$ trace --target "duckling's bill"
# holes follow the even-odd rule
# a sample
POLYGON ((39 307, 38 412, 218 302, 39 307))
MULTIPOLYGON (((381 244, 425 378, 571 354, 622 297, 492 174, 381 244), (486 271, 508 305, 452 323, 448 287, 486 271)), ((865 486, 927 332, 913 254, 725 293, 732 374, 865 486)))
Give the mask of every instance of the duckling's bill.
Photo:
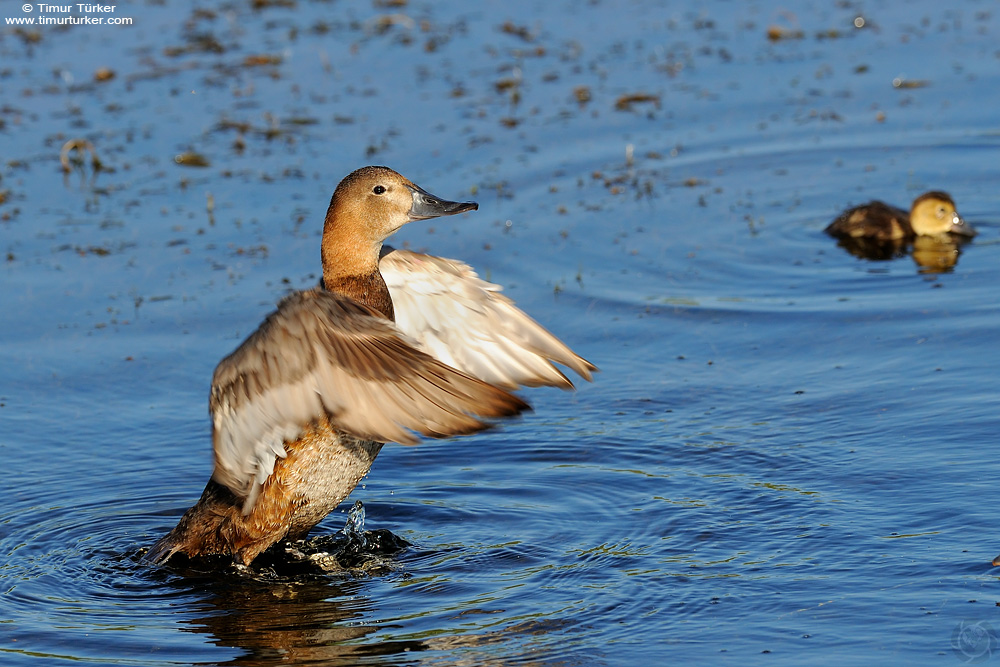
POLYGON ((956 212, 953 212, 951 224, 947 230, 947 232, 971 238, 977 234, 976 230, 969 224, 956 212))

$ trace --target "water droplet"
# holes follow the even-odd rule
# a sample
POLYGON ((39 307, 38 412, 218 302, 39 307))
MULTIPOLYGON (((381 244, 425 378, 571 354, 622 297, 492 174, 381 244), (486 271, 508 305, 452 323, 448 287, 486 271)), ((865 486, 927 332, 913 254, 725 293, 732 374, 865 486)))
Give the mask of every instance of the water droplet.
POLYGON ((357 539, 362 548, 367 547, 365 536, 365 510, 362 502, 360 500, 355 502, 353 506, 348 512, 348 517, 344 527, 341 532, 352 540, 357 539))

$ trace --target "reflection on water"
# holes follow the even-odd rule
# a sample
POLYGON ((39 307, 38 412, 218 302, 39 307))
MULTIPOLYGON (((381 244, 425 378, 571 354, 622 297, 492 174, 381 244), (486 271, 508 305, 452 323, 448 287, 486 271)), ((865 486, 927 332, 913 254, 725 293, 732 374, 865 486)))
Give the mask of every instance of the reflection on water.
POLYGON ((204 591, 204 615, 190 620, 188 630, 204 634, 220 645, 239 649, 242 655, 222 663, 247 666, 282 664, 305 665, 313 664, 356 665, 374 657, 388 657, 387 664, 411 664, 422 654, 445 653, 460 649, 468 656, 467 664, 505 664, 505 660, 478 650, 520 637, 537 637, 564 629, 567 624, 549 620, 529 620, 503 629, 465 634, 445 634, 408 639, 391 637, 401 626, 393 623, 376 625, 363 622, 373 607, 364 601, 362 584, 317 579, 279 584, 254 580, 223 579, 213 576, 200 581, 204 591), (374 633, 390 636, 371 642, 363 641, 374 633))
POLYGON ((842 238, 837 240, 837 245, 856 257, 873 261, 886 261, 901 258, 909 254, 918 268, 918 272, 922 274, 948 273, 954 270, 960 256, 962 246, 971 241, 967 238, 945 235, 941 236, 919 236, 910 241, 901 240, 891 241, 880 241, 862 238, 842 238))
POLYGON ((921 236, 913 240, 912 259, 920 268, 920 273, 944 273, 952 271, 956 265, 961 252, 961 246, 968 240, 957 240, 950 237, 929 237, 921 236))
MULTIPOLYGON (((292 581, 262 581, 254 577, 222 576, 213 571, 200 578, 195 573, 187 572, 183 578, 163 582, 168 586, 175 585, 180 594, 193 588, 201 590, 200 613, 187 622, 188 630, 204 634, 218 644, 240 650, 240 655, 227 664, 253 665, 260 664, 268 665, 280 660, 290 664, 309 664, 319 661, 331 661, 335 664, 353 664, 358 656, 372 653, 369 647, 350 643, 377 630, 357 622, 367 610, 363 597, 357 595, 364 588, 360 583, 315 577, 307 578, 301 576, 292 581)), ((405 651, 406 647, 383 647, 385 655, 405 651)))
MULTIPOLYGON (((511 636, 544 634, 550 622, 528 622, 499 631, 461 635, 445 635, 414 639, 385 639, 375 642, 363 642, 372 633, 392 633, 392 625, 369 625, 363 621, 371 610, 361 594, 364 588, 361 583, 335 582, 327 578, 304 579, 301 575, 293 581, 277 583, 249 578, 220 578, 216 573, 200 581, 188 574, 183 588, 195 581, 204 591, 205 615, 190 620, 188 630, 204 634, 220 645, 240 649, 240 656, 224 663, 244 666, 282 664, 306 665, 311 664, 356 665, 368 658, 381 656, 390 657, 393 664, 405 664, 412 661, 405 656, 462 649, 476 656, 475 648, 500 643, 511 636)), ((488 655, 469 659, 469 664, 493 664, 488 655)))
MULTIPOLYGON (((462 649, 470 664, 506 664, 506 660, 478 651, 482 648, 513 641, 519 637, 536 638, 566 629, 579 623, 552 619, 528 620, 498 629, 469 630, 479 625, 465 622, 462 634, 405 632, 404 619, 369 622, 380 605, 368 597, 368 576, 387 576, 389 569, 369 567, 374 562, 386 564, 387 549, 374 548, 367 554, 364 566, 330 569, 330 560, 314 558, 335 539, 325 535, 291 547, 289 551, 301 565, 282 559, 275 549, 266 553, 250 567, 234 566, 210 559, 185 560, 151 573, 158 585, 185 597, 193 590, 199 591, 198 613, 184 623, 187 631, 203 634, 215 644, 240 650, 239 656, 220 664, 253 665, 290 664, 360 664, 366 657, 393 656, 392 664, 404 664, 407 656, 462 649), (374 633, 381 635, 377 641, 367 642, 363 640, 374 633), (304 559, 299 547, 311 553, 304 559)), ((495 616, 499 611, 468 608, 457 613, 458 619, 495 616)), ((340 539, 338 558, 344 563, 344 552, 353 551, 359 542, 340 539)), ((385 531, 381 534, 368 533, 369 542, 391 542, 385 531)), ((415 576, 403 571, 403 581, 415 576)), ((397 561, 394 570, 404 566, 404 561, 397 561)))

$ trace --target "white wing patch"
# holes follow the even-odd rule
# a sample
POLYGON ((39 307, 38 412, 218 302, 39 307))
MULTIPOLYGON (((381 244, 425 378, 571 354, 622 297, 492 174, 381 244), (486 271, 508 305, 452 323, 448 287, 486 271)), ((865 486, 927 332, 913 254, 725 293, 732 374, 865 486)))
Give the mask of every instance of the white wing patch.
POLYGON ((589 381, 597 369, 521 310, 508 298, 500 293, 500 286, 481 280, 469 266, 461 262, 408 251, 385 247, 378 267, 391 293, 399 329, 416 341, 424 351, 445 363, 491 384, 509 389, 525 386, 556 386, 569 390, 574 385, 551 362, 562 363, 589 381))

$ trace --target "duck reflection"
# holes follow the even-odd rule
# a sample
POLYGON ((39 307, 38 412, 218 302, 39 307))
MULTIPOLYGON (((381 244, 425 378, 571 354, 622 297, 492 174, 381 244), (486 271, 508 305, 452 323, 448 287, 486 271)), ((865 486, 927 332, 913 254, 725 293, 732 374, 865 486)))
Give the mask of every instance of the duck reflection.
MULTIPOLYGON (((359 622, 372 617, 372 603, 364 594, 362 581, 339 581, 321 577, 273 581, 247 576, 219 577, 216 572, 198 582, 189 574, 177 584, 187 589, 193 582, 203 585, 205 614, 189 622, 191 631, 206 634, 217 645, 239 649, 244 653, 224 664, 258 667, 280 664, 302 665, 309 664, 339 665, 356 664, 379 649, 358 641, 380 628, 359 622)), ((400 646, 392 650, 387 645, 385 653, 400 652, 408 649, 400 646)))
MULTIPOLYGON (((390 637, 418 634, 411 626, 384 621, 386 611, 372 594, 370 577, 336 578, 327 572, 275 577, 269 568, 233 569, 233 576, 220 577, 218 569, 205 570, 210 559, 172 559, 172 570, 185 569, 172 583, 183 596, 198 596, 197 606, 205 612, 186 623, 189 631, 206 635, 213 644, 240 650, 242 654, 219 664, 244 667, 268 667, 280 665, 387 665, 412 664, 418 652, 463 650, 467 657, 458 663, 488 667, 510 663, 496 656, 490 646, 528 638, 535 643, 541 635, 558 634, 579 623, 578 619, 540 618, 495 629, 470 630, 465 622, 463 632, 412 639, 390 637)), ((233 566, 221 557, 217 563, 233 566)), ((522 666, 541 663, 519 662, 522 666)))
POLYGON ((955 237, 950 234, 940 236, 918 236, 911 240, 879 241, 871 239, 839 238, 837 245, 856 257, 873 261, 886 261, 910 255, 917 267, 919 272, 925 274, 949 273, 956 267, 963 246, 970 241, 968 237, 955 237))
POLYGON ((968 242, 969 237, 954 237, 949 234, 942 237, 931 237, 923 236, 915 238, 913 242, 912 255, 913 260, 918 265, 920 273, 946 273, 952 271, 956 265, 961 252, 961 245, 968 242))

